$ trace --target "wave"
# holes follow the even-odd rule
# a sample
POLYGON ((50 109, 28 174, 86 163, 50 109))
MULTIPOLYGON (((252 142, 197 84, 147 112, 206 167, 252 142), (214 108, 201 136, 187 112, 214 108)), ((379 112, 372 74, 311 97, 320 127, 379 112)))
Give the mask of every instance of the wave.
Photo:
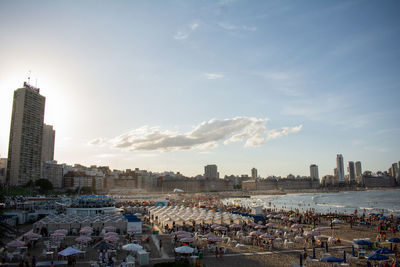
POLYGON ((318 203, 315 205, 320 206, 332 207, 339 208, 351 208, 345 205, 335 204, 334 204, 318 203))

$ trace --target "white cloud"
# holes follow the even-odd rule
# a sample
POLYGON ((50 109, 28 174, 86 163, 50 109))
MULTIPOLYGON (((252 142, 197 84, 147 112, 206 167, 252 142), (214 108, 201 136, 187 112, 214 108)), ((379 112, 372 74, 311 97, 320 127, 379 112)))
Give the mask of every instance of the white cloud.
POLYGON ((195 127, 192 131, 185 133, 179 133, 174 131, 162 130, 158 127, 151 127, 145 126, 128 132, 109 140, 108 143, 117 148, 130 150, 151 151, 159 150, 164 151, 181 150, 196 149, 203 150, 217 147, 219 142, 223 142, 226 145, 232 142, 245 141, 245 147, 259 146, 269 140, 301 131, 302 125, 291 128, 285 127, 281 129, 267 129, 266 125, 267 119, 261 119, 250 117, 237 117, 235 118, 221 120, 213 119, 201 123, 195 127))
POLYGON ((90 145, 97 146, 103 145, 105 143, 105 139, 103 138, 96 138, 90 141, 89 142, 88 144, 90 145))
POLYGON ((177 40, 186 40, 190 35, 193 32, 200 26, 198 23, 193 23, 188 25, 187 25, 181 29, 177 31, 173 37, 177 40))
POLYGON ((204 73, 205 78, 211 80, 219 79, 224 77, 224 75, 223 74, 213 73, 204 73))
POLYGON ((228 22, 220 22, 219 21, 218 26, 224 29, 229 31, 242 30, 249 31, 253 32, 257 30, 257 27, 253 26, 249 26, 243 25, 239 26, 232 24, 228 22))

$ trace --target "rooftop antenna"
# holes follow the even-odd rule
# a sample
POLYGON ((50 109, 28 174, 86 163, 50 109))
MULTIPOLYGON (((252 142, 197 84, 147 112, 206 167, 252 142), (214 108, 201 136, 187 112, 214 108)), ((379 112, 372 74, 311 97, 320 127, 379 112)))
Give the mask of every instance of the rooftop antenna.
POLYGON ((31 69, 30 71, 29 69, 28 80, 28 84, 30 84, 30 83, 31 69))

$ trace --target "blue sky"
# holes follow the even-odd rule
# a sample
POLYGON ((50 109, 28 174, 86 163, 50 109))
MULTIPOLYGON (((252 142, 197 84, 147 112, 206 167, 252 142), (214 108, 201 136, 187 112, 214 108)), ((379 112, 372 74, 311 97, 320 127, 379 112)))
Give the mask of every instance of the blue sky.
POLYGON ((0 1, 0 125, 0 156, 7 156, 13 90, 21 86, 31 69, 33 85, 36 79, 46 100, 45 122, 54 125, 56 132, 56 146, 55 157, 59 162, 108 165, 112 168, 138 168, 156 171, 173 170, 190 176, 203 173, 203 165, 216 163, 221 174, 250 174, 251 167, 256 167, 261 176, 294 174, 309 175, 309 164, 318 164, 321 175, 332 174, 337 153, 343 154, 345 161, 360 160, 364 170, 385 170, 394 162, 399 161, 400 69, 400 3, 396 1, 228 1, 0 1))

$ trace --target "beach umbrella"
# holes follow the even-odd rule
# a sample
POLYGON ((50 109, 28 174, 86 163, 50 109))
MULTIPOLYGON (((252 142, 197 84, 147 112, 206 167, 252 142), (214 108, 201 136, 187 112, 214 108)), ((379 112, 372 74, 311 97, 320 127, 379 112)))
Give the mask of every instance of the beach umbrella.
POLYGON ((310 237, 313 236, 318 236, 321 234, 319 232, 315 231, 306 231, 305 233, 304 231, 304 236, 310 237))
POLYGON ((342 222, 338 219, 334 219, 333 221, 332 219, 332 223, 340 223, 342 222))
POLYGON ((104 234, 104 237, 113 236, 117 236, 119 235, 115 232, 108 232, 104 234))
POLYGON ((381 216, 380 219, 386 219, 386 216, 381 216))
POLYGON ((86 243, 92 240, 90 237, 86 236, 81 236, 77 238, 74 240, 81 243, 86 243))
POLYGON ((69 256, 81 253, 82 253, 84 252, 77 249, 70 247, 67 248, 59 252, 58 255, 65 256, 69 256))
POLYGON ((114 243, 119 241, 119 237, 118 236, 110 235, 112 236, 105 237, 104 240, 114 243))
POLYGON ((400 243, 400 238, 391 238, 387 241, 394 243, 400 243))
POLYGON ((373 253, 378 254, 392 254, 396 253, 394 251, 387 248, 381 248, 373 251, 375 252, 373 253))
POLYGON ((138 251, 143 249, 143 247, 137 244, 129 243, 131 244, 127 244, 123 246, 122 245, 122 249, 128 251, 138 251))
POLYGON ((182 242, 187 243, 189 243, 194 242, 194 238, 192 237, 186 237, 179 240, 182 242))
POLYGON ((328 256, 330 257, 325 257, 320 260, 320 261, 325 262, 342 262, 345 260, 342 258, 335 257, 333 256, 328 256))
POLYGON ((193 253, 194 249, 188 246, 180 246, 182 247, 178 247, 174 249, 175 252, 183 254, 189 254, 193 253))
POLYGON ((65 237, 65 234, 61 232, 55 232, 50 235, 53 237, 65 237))
POLYGON ((260 235, 261 238, 270 239, 274 239, 274 236, 270 234, 266 233, 267 234, 260 235))
POLYGON ((31 232, 24 234, 24 237, 28 239, 36 238, 40 238, 41 236, 41 235, 31 232))
POLYGON ((259 236, 263 234, 262 232, 258 231, 252 231, 252 233, 251 231, 249 235, 252 236, 259 236))
POLYGON ((219 242, 223 240, 222 238, 217 236, 215 236, 207 238, 208 241, 213 242, 219 242))
POLYGON ((241 229, 241 226, 238 224, 233 224, 229 226, 229 228, 236 229, 241 229))
POLYGON ((370 260, 376 260, 378 261, 390 259, 386 256, 381 254, 369 254, 371 255, 366 255, 366 258, 370 260))
POLYGON ((227 229, 228 228, 221 226, 219 226, 215 228, 215 230, 220 231, 226 231, 227 229))
POLYGON ((6 244, 8 248, 9 247, 20 247, 25 245, 25 243, 21 241, 17 240, 13 240, 15 241, 12 241, 6 244))

